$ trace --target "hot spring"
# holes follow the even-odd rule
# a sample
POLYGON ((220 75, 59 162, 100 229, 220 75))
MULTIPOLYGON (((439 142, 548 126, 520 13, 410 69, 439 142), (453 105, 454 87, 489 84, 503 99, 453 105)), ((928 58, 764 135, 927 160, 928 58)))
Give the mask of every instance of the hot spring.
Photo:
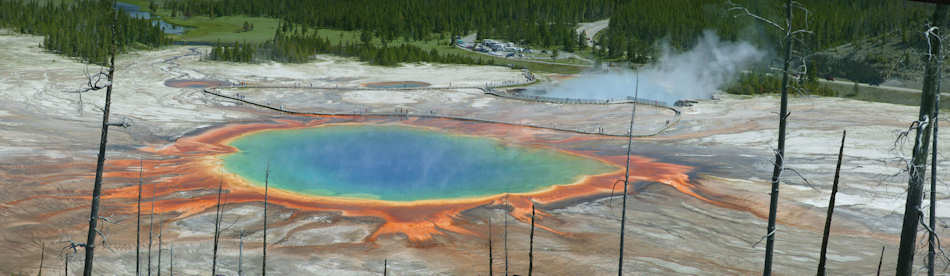
POLYGON ((637 72, 624 69, 601 73, 592 72, 545 89, 535 90, 530 89, 523 92, 529 96, 533 96, 566 99, 604 101, 625 100, 636 96, 643 100, 672 105, 678 100, 691 99, 708 99, 718 90, 735 80, 739 73, 747 70, 765 57, 765 53, 748 42, 722 41, 713 31, 706 31, 689 51, 674 53, 669 46, 661 47, 661 55, 656 62, 637 68, 637 72))
POLYGON ((572 184, 586 176, 616 171, 617 168, 600 161, 545 148, 511 145, 492 138, 461 135, 415 127, 354 125, 336 125, 310 128, 262 131, 243 136, 230 142, 238 151, 222 157, 225 170, 242 176, 254 185, 264 186, 264 164, 269 161, 271 170, 269 181, 271 187, 298 193, 311 195, 392 201, 406 201, 469 198, 508 193, 524 193, 538 191, 554 185, 572 184))

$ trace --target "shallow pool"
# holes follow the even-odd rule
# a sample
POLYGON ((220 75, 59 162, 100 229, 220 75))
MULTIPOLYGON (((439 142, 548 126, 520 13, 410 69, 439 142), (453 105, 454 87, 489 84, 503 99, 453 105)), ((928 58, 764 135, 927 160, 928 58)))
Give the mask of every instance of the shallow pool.
POLYGON ((222 157, 225 170, 242 176, 255 185, 263 185, 265 165, 269 160, 271 169, 270 183, 272 187, 304 194, 395 201, 407 201, 477 197, 506 193, 520 193, 537 191, 553 185, 571 184, 585 176, 613 171, 617 169, 600 161, 549 149, 506 144, 496 139, 462 135, 413 127, 357 125, 338 125, 299 129, 264 131, 243 136, 229 143, 239 151, 222 157))

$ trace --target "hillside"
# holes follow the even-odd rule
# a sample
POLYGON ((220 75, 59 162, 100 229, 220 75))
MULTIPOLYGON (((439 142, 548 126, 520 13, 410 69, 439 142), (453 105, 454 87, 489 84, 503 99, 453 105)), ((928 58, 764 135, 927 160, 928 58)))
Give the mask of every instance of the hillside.
MULTIPOLYGON (((923 32, 904 35, 887 34, 865 39, 825 50, 817 54, 814 59, 819 66, 819 75, 838 80, 847 80, 864 83, 920 89, 922 85, 926 55, 926 45, 923 39, 923 32)), ((945 62, 943 68, 948 68, 945 62)))

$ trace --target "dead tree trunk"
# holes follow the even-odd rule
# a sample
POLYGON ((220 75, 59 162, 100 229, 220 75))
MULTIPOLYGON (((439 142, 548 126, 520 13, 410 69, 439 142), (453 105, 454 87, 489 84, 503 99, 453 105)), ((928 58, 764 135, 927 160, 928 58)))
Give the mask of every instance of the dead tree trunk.
POLYGON ((216 271, 217 255, 220 232, 221 202, 221 197, 223 189, 223 176, 222 174, 219 184, 219 188, 217 192, 217 196, 216 213, 214 224, 213 247, 212 270, 212 276, 216 275, 216 271))
MULTIPOLYGON (((785 143, 787 131, 788 107, 788 92, 790 80, 790 67, 793 59, 792 55, 793 41, 798 40, 796 36, 813 33, 806 29, 794 29, 794 20, 792 10, 796 8, 805 11, 804 19, 807 23, 809 12, 800 3, 790 0, 785 0, 785 24, 780 24, 763 16, 757 15, 748 9, 730 2, 730 11, 739 11, 755 20, 779 30, 784 34, 782 43, 784 47, 780 106, 777 148, 775 154, 771 179, 771 187, 767 233, 762 239, 766 239, 766 245, 763 275, 767 276, 771 275, 771 270, 776 228, 776 218, 778 205, 780 181, 785 168, 785 143)), ((807 71, 804 54, 803 54, 801 69, 797 74, 806 75, 807 71)))
POLYGON ((939 81, 937 61, 941 55, 941 41, 939 37, 940 30, 936 27, 944 27, 947 15, 947 6, 938 4, 933 15, 933 24, 936 29, 928 32, 927 40, 930 46, 929 59, 925 69, 925 76, 918 121, 916 135, 914 143, 912 162, 909 167, 908 193, 906 201, 898 254, 897 275, 901 276, 910 275, 914 272, 913 263, 917 231, 923 213, 920 209, 924 179, 926 170, 927 154, 931 133, 931 126, 934 120, 935 101, 938 93, 936 85, 939 81))
POLYGON ((238 276, 243 276, 243 264, 242 266, 243 258, 243 239, 245 235, 245 231, 243 229, 240 233, 239 240, 239 250, 238 271, 238 276))
POLYGON ((264 207, 263 216, 264 214, 263 223, 264 224, 263 231, 263 244, 262 249, 263 253, 262 262, 262 276, 266 276, 266 256, 267 249, 266 251, 267 245, 267 203, 268 199, 269 177, 269 161, 265 171, 265 186, 264 203, 264 207))
POLYGON ((160 225, 158 237, 159 242, 158 245, 159 246, 158 251, 157 272, 157 276, 161 276, 161 272, 162 264, 161 266, 162 256, 162 235, 163 233, 161 225, 160 225))
MULTIPOLYGON (((938 123, 939 125, 938 115, 939 111, 939 92, 935 104, 938 108, 935 108, 934 113, 932 156, 930 195, 930 204, 929 225, 935 232, 936 218, 936 183, 937 175, 936 171, 938 162, 937 157, 938 123)), ((936 234, 932 231, 928 231, 928 276, 934 276, 936 234)))
POLYGON ((535 206, 533 202, 532 203, 531 226, 530 230, 529 243, 529 261, 528 276, 531 276, 533 272, 533 242, 534 238, 535 220, 535 206))
MULTIPOLYGON (((776 217, 778 205, 780 178, 784 169, 786 131, 788 112, 788 97, 789 69, 791 61, 792 47, 792 39, 791 35, 786 35, 784 39, 785 51, 783 70, 779 119, 778 147, 775 155, 775 159, 771 181, 772 186, 771 189, 769 213, 768 223, 766 237, 766 249, 763 274, 765 276, 771 275, 771 268, 773 256, 774 240, 776 217)), ((791 27, 792 15, 792 0, 786 0, 786 14, 787 26, 791 27)), ((790 27, 785 32, 790 33, 790 27)))
POLYGON ((136 235, 136 276, 140 276, 140 247, 141 213, 142 187, 143 183, 142 179, 143 173, 143 162, 140 158, 140 171, 139 175, 138 196, 137 202, 136 235))
POLYGON ((170 265, 169 275, 172 276, 174 275, 174 257, 173 253, 174 251, 173 243, 170 247, 169 261, 170 265))
POLYGON ((41 245, 41 260, 39 265, 38 274, 40 276, 42 276, 43 269, 45 257, 45 242, 42 242, 41 245))
POLYGON ((384 259, 384 274, 382 275, 387 276, 388 274, 388 259, 384 259))
POLYGON ((939 119, 940 97, 942 72, 942 57, 937 57, 936 73, 937 77, 935 87, 933 124, 932 141, 931 171, 929 221, 930 231, 928 237, 928 276, 934 276, 936 236, 935 229, 936 221, 936 192, 938 156, 938 137, 939 119))
POLYGON ((154 183, 151 187, 151 200, 150 198, 151 204, 149 218, 149 238, 147 252, 147 259, 148 257, 147 266, 147 275, 151 276, 151 262, 152 258, 151 257, 153 237, 153 224, 154 214, 155 192, 154 183))
POLYGON ((626 157, 626 165, 623 194, 621 222, 619 246, 618 269, 618 276, 622 276, 623 274, 624 237, 627 199, 629 179, 630 157, 632 146, 633 125, 634 126, 636 110, 638 98, 638 73, 636 73, 635 92, 634 102, 632 106, 631 118, 628 131, 628 141, 626 157))
POLYGON ((489 233, 488 246, 489 269, 489 276, 493 276, 493 255, 492 234, 492 228, 491 217, 489 217, 488 222, 489 233))
POLYGON ((505 266, 505 276, 509 276, 509 267, 508 244, 508 217, 509 207, 508 194, 506 194, 505 199, 505 205, 506 209, 504 216, 504 233, 503 238, 505 266))
POLYGON ((823 235, 818 268, 817 275, 820 276, 824 276, 825 274, 826 255, 831 225, 835 204, 835 199, 838 189, 840 172, 843 156, 843 151, 846 134, 844 130, 842 137, 841 145, 839 149, 838 159, 836 167, 832 189, 827 212, 823 235))
POLYGON ((102 180, 108 132, 110 124, 109 122, 111 102, 111 97, 114 84, 116 47, 117 36, 118 12, 115 7, 115 0, 112 7, 113 19, 111 30, 111 55, 109 63, 108 82, 103 110, 103 115, 101 129, 101 135, 93 190, 91 202, 91 207, 89 219, 89 224, 85 246, 85 255, 83 273, 84 276, 91 276, 92 274, 96 236, 98 233, 97 227, 102 180))
POLYGON ((882 267, 884 254, 886 246, 882 246, 882 248, 880 256, 876 275, 879 276, 880 276, 881 269, 882 267))

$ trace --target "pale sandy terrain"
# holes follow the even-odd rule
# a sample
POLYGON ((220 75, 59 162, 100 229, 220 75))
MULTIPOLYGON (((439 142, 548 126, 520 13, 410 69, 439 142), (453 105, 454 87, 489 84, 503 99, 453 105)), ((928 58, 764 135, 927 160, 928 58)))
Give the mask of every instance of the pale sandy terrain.
MULTIPOLYGON (((673 127, 657 136, 637 139, 633 152, 668 162, 696 166, 699 172, 690 177, 706 191, 732 196, 703 201, 664 185, 637 184, 628 206, 624 270, 632 274, 731 275, 760 273, 764 245, 754 245, 765 233, 772 149, 775 145, 778 98, 723 96, 721 100, 705 101, 684 109, 678 123, 667 109, 644 106, 638 110, 637 134, 656 132, 672 122, 673 127), (745 208, 724 207, 728 202, 745 208)), ((0 41, 0 151, 0 233, 0 274, 37 273, 41 241, 47 243, 46 273, 62 272, 65 240, 84 240, 89 201, 43 198, 39 195, 86 196, 92 185, 103 93, 84 94, 80 107, 78 95, 65 92, 83 84, 85 65, 37 49, 41 38, 2 33, 0 41)), ((914 107, 829 98, 792 98, 787 163, 807 177, 810 186, 790 174, 785 174, 776 247, 776 272, 788 276, 814 273, 840 132, 848 130, 842 179, 830 248, 829 269, 832 275, 869 275, 876 269, 881 246, 887 246, 883 271, 893 271, 906 185, 899 156, 909 154, 910 144, 892 151, 897 131, 906 128, 918 113, 914 107)), ((169 79, 212 79, 263 85, 280 85, 357 87, 372 81, 421 81, 437 86, 464 86, 523 79, 521 71, 502 68, 419 64, 392 68, 367 66, 351 60, 325 56, 306 64, 235 64, 199 61, 203 47, 171 47, 156 51, 131 53, 120 57, 112 117, 131 119, 133 127, 111 130, 108 158, 151 158, 138 148, 167 146, 200 130, 232 122, 246 122, 289 117, 202 93, 199 89, 169 88, 162 83, 169 79)), ((383 258, 389 260, 389 271, 397 275, 487 275, 487 239, 445 231, 421 247, 398 235, 388 235, 370 243, 365 240, 381 224, 379 218, 342 216, 335 212, 302 212, 274 206, 269 233, 268 270, 279 275, 376 275, 382 271, 383 258)), ((388 91, 382 90, 247 89, 220 88, 219 92, 302 112, 392 112, 398 109, 420 114, 441 114, 590 131, 601 127, 612 133, 625 133, 630 105, 567 105, 525 102, 494 97, 473 89, 388 91)), ((620 208, 619 197, 600 197, 544 206, 551 215, 548 226, 566 234, 538 231, 535 242, 535 272, 541 275, 615 275, 620 208)), ((209 274, 213 212, 203 212, 166 223, 163 242, 174 245, 175 272, 193 276, 209 274)), ((239 229, 247 229, 243 267, 250 275, 260 271, 261 205, 235 204, 227 206, 220 262, 221 273, 236 275, 239 229)), ((134 273, 135 216, 122 216, 105 228, 110 243, 97 253, 97 275, 126 275, 134 273)), ((509 230, 510 270, 520 274, 527 271, 528 224, 512 221, 509 230)), ((479 227, 487 217, 502 222, 505 213, 499 208, 480 207, 464 212, 458 219, 479 227)), ((624 139, 588 146, 614 152, 625 151, 624 139)), ((950 212, 945 183, 939 185, 939 214, 950 212)), ((504 269, 500 241, 496 240, 494 273, 504 269)), ((70 274, 78 271, 82 263, 78 255, 70 261, 70 274)), ((134 184, 105 180, 106 189, 134 184)), ((940 152, 950 150, 945 139, 940 139, 940 152)), ((937 228, 945 234, 944 215, 937 228)), ((146 180, 161 186, 162 178, 146 180)))

